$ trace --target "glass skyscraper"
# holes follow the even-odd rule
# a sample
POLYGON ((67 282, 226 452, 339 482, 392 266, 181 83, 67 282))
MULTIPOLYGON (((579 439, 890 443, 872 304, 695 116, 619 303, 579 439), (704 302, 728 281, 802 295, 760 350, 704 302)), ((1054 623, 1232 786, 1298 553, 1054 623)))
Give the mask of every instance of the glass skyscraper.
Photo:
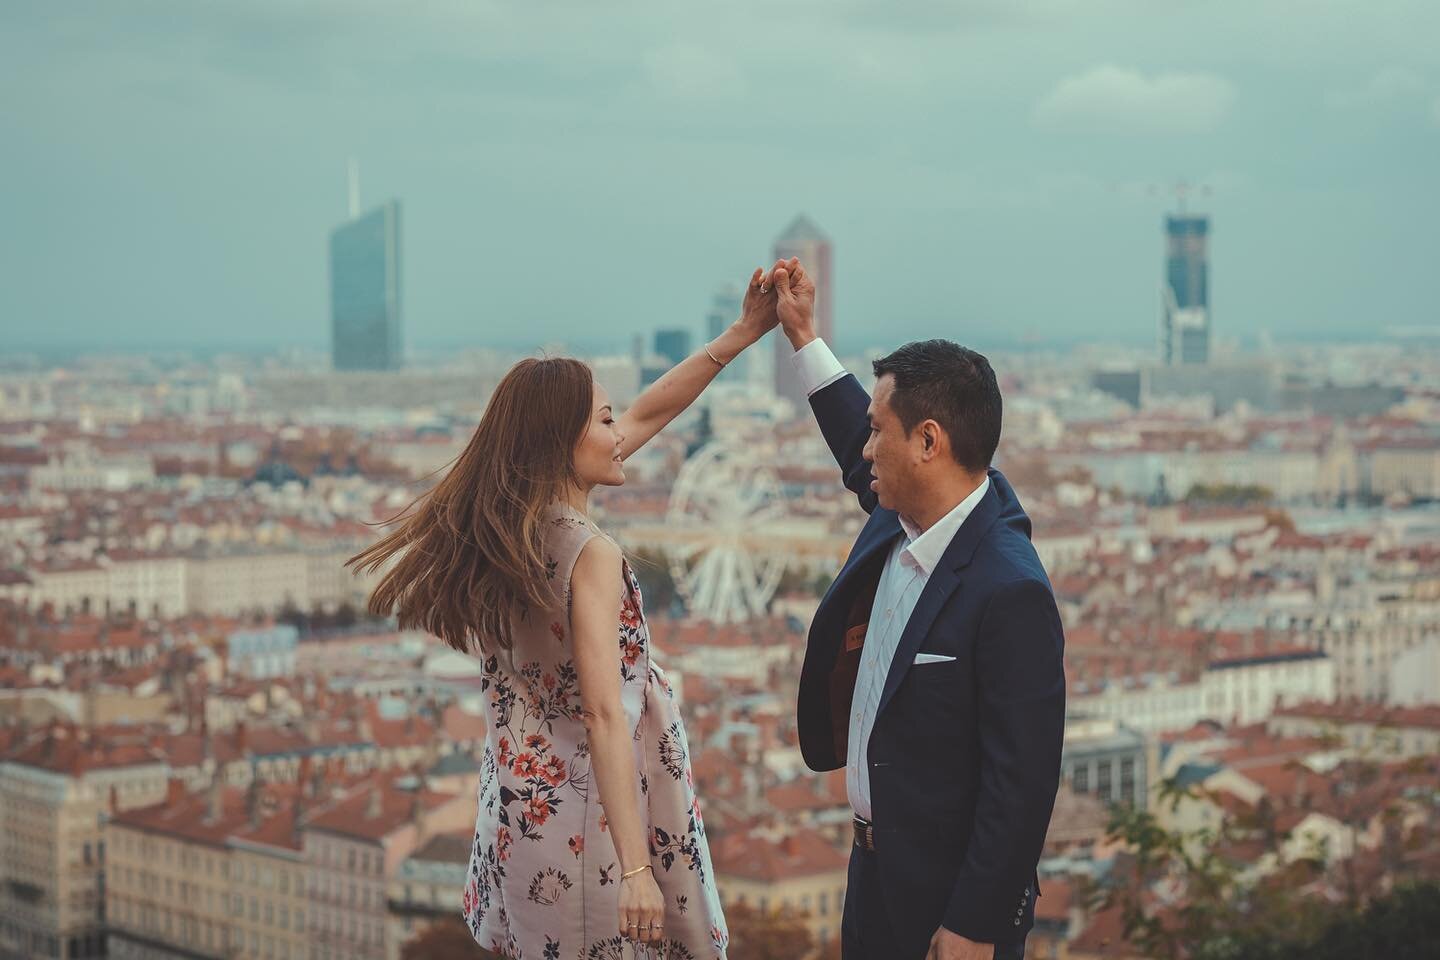
POLYGON ((336 228, 330 235, 330 265, 332 324, 332 363, 334 370, 396 370, 402 366, 400 271, 400 204, 394 199, 336 228))
POLYGON ((1162 360, 1168 365, 1203 364, 1210 362, 1210 320, 1208 296, 1208 216, 1182 216, 1166 217, 1166 252, 1161 339, 1162 360))
POLYGON ((692 334, 688 329, 680 328, 667 328, 656 331, 654 335, 654 352, 668 360, 671 365, 678 364, 687 358, 692 351, 692 334))

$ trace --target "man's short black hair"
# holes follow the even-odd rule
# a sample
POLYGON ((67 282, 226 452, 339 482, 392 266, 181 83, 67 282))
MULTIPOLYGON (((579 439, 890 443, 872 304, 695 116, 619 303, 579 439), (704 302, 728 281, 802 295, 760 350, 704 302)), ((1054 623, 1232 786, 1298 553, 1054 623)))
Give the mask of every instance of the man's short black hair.
POLYGON ((985 356, 942 338, 909 343, 873 363, 875 378, 892 374, 895 385, 888 404, 896 412, 907 435, 922 421, 933 418, 948 435, 954 459, 966 469, 977 473, 988 469, 999 442, 1002 418, 1002 399, 994 372, 985 356))

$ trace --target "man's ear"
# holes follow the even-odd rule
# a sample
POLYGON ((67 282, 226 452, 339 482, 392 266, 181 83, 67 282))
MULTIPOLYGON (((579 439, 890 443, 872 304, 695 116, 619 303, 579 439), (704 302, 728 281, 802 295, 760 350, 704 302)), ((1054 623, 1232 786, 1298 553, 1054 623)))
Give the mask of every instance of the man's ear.
POLYGON ((920 426, 922 445, 922 457, 928 460, 938 453, 941 445, 941 435, 938 423, 933 420, 926 420, 920 426))

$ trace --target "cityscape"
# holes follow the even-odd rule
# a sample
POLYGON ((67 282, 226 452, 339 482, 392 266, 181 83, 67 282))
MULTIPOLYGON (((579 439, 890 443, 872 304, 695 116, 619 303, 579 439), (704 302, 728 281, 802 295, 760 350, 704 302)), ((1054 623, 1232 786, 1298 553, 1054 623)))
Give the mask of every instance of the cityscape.
MULTIPOLYGON (((496 382, 518 355, 483 344, 424 365, 406 358, 402 201, 361 208, 352 174, 349 212, 328 237, 331 351, 207 356, 81 353, 63 361, 7 352, 0 393, 0 957, 313 959, 483 956, 459 922, 485 733, 479 661, 366 612, 370 579, 343 566, 430 485, 465 445, 496 382)), ((1205 889, 1184 869, 1145 870, 1145 828, 1205 849, 1243 890, 1287 890, 1289 911, 1356 909, 1408 882, 1440 879, 1440 347, 1421 332, 1363 343, 1227 345, 1224 313, 1211 310, 1211 248, 1225 233, 1205 212, 1177 211, 1158 218, 1154 260, 1134 266, 1157 286, 1154 348, 1031 345, 990 356, 1007 399, 998 462, 1025 504, 1065 622, 1068 706, 1061 788, 1040 868, 1042 891, 1026 956, 1044 958, 1161 957, 1205 889)), ((628 483, 596 493, 595 518, 633 558, 655 642, 681 705, 735 958, 836 957, 852 824, 843 775, 808 772, 796 741, 795 696, 809 618, 861 525, 776 335, 724 371, 699 404, 627 464, 628 483)), ((718 282, 693 323, 655 329, 585 358, 620 407, 738 316, 740 288, 718 282)), ((836 309, 837 245, 816 216, 798 212, 775 233, 773 257, 798 256, 817 277, 819 335, 845 344, 836 309)), ((841 357, 865 384, 876 351, 841 357)))

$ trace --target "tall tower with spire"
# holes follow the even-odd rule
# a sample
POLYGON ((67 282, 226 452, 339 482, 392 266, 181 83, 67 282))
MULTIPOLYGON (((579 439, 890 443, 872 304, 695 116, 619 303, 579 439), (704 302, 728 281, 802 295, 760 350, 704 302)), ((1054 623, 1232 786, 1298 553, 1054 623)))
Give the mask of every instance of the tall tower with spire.
POLYGON ((403 365, 400 280, 400 201, 392 199, 365 213, 360 214, 358 168, 352 159, 349 171, 348 220, 331 232, 329 244, 332 336, 332 365, 335 370, 397 370, 403 365))
MULTIPOLYGON (((815 322, 817 335, 833 346, 833 274, 832 265, 833 249, 831 241, 811 219, 801 213, 775 240, 774 259, 798 258, 816 284, 815 322)), ((784 336, 775 336, 775 389, 777 394, 791 400, 801 412, 809 406, 804 387, 795 374, 790 358, 794 350, 784 336)))

